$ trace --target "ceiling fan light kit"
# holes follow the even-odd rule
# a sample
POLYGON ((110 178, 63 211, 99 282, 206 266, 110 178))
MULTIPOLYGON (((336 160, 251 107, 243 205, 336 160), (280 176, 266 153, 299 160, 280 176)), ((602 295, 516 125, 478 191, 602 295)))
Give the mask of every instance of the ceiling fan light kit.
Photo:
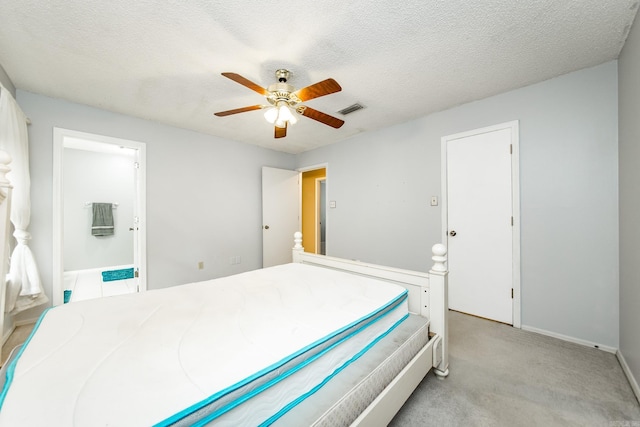
POLYGON ((270 123, 276 125, 274 126, 282 128, 286 127, 286 122, 293 125, 297 123, 297 118, 290 108, 288 103, 285 101, 278 101, 275 107, 268 107, 264 114, 265 119, 270 123))
POLYGON ((271 85, 266 89, 235 73, 226 72, 222 75, 264 96, 270 105, 256 105, 214 113, 219 117, 260 109, 266 109, 264 116, 267 121, 275 126, 274 137, 279 138, 285 137, 288 124, 293 125, 297 123, 297 113, 337 129, 343 125, 344 121, 300 104, 305 101, 341 91, 340 85, 334 80, 330 78, 296 91, 294 87, 287 83, 291 73, 285 69, 280 69, 275 72, 278 82, 271 85))

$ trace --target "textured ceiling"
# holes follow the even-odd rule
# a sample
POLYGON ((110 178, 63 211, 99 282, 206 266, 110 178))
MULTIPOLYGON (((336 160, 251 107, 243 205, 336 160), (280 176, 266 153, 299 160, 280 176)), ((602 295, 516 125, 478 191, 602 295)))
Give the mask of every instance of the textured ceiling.
POLYGON ((2 0, 0 7, 0 62, 17 88, 243 142, 296 153, 339 141, 358 133, 384 127, 617 58, 639 6, 637 0, 487 0, 325 1, 135 0, 2 0), (214 117, 214 112, 263 103, 262 96, 222 76, 220 72, 235 72, 264 87, 275 82, 274 72, 281 67, 293 71, 289 83, 298 88, 332 77, 344 88, 341 92, 306 102, 310 107, 346 120, 344 126, 337 130, 303 117, 289 130, 286 138, 274 140, 272 128, 257 110, 227 117, 214 117), (337 111, 359 101, 368 108, 343 117, 337 111))

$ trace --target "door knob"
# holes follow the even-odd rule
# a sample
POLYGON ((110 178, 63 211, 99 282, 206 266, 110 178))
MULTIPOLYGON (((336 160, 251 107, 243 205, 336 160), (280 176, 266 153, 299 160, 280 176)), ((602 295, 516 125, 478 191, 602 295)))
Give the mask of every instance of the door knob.
POLYGON ((264 229, 269 229, 269 227, 270 226, 266 225, 265 224, 264 229))
POLYGON ((450 233, 450 236, 454 237, 452 236, 456 236, 456 234, 457 234, 455 230, 451 230, 453 231, 450 231, 449 235, 450 233))

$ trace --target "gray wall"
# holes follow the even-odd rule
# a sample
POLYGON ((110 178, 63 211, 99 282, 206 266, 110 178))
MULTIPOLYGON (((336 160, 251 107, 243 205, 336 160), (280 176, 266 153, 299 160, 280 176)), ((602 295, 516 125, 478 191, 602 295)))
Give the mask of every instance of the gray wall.
POLYGON ((513 120, 520 120, 521 161, 522 325, 618 348, 619 297, 618 292, 617 108, 617 62, 611 62, 382 130, 361 135, 296 157, 25 92, 18 90, 18 102, 34 124, 30 127, 34 250, 48 295, 51 291, 52 130, 53 126, 146 142, 148 161, 148 252, 149 280, 154 289, 225 275, 261 266, 260 169, 262 165, 286 168, 302 167, 328 162, 328 199, 337 201, 336 209, 329 209, 327 221, 328 254, 425 271, 430 267, 430 247, 440 240, 440 208, 429 206, 429 196, 440 195, 440 138, 446 135, 513 120), (229 265, 229 256, 242 256, 241 265, 229 265), (205 261, 205 270, 197 271, 197 261, 205 261))
POLYGON ((618 348, 619 299, 618 294, 617 105, 617 65, 615 61, 455 108, 400 125, 356 136, 348 141, 321 148, 298 156, 297 167, 328 162, 327 198, 336 201, 336 208, 327 210, 327 251, 331 255, 425 271, 430 267, 430 247, 441 240, 440 207, 429 206, 429 197, 441 193, 440 149, 442 136, 514 120, 520 122, 522 325, 611 347, 618 348))
POLYGON ((638 306, 640 299, 640 231, 638 224, 640 217, 640 83, 640 22, 635 21, 619 59, 619 122, 620 214, 620 351, 636 380, 640 382, 640 334, 637 329, 640 324, 640 310, 638 306))
POLYGON ((0 65, 0 81, 4 87, 8 89, 12 94, 15 99, 16 93, 16 89, 13 83, 5 71, 1 64, 0 65))
POLYGON ((63 180, 64 184, 64 271, 71 271, 133 264, 133 233, 128 229, 134 225, 135 172, 133 152, 128 150, 118 153, 101 153, 65 147, 63 164, 64 176, 63 180), (114 234, 109 236, 92 236, 91 229, 93 215, 92 206, 86 206, 87 202, 105 202, 119 204, 112 210, 114 222, 114 234))
POLYGON ((17 99, 24 112, 31 118, 30 140, 32 220, 30 229, 33 235, 31 246, 40 269, 46 293, 51 296, 52 278, 52 214, 53 128, 57 127, 147 143, 147 242, 148 274, 150 288, 160 288, 232 274, 262 267, 261 196, 261 169, 262 165, 294 169, 294 156, 241 143, 227 141, 206 135, 18 90, 17 99), (228 259, 232 256, 241 256, 241 264, 231 265, 228 259), (204 270, 197 270, 198 261, 204 261, 204 270))

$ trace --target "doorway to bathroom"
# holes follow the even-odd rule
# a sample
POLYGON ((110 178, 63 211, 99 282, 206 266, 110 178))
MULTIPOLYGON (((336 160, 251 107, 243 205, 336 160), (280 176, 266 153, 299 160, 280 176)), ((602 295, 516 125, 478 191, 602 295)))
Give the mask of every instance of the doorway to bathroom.
POLYGON ((145 143, 57 128, 54 129, 54 251, 53 304, 58 305, 65 303, 142 291, 146 290, 145 185, 145 143))

